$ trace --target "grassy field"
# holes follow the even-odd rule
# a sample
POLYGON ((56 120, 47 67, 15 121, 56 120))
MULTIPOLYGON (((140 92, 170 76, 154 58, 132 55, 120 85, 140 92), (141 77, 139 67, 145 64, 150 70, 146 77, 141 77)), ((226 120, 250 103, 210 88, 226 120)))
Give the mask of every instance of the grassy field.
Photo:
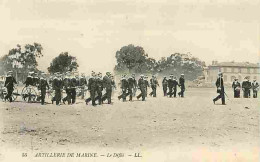
MULTIPOLYGON (((113 152, 140 152, 143 157, 134 159, 134 161, 215 161, 259 161, 259 145, 260 141, 259 124, 259 99, 246 99, 242 98, 238 99, 234 99, 231 89, 227 90, 227 106, 220 105, 220 100, 214 105, 212 100, 216 95, 216 89, 206 88, 193 88, 186 91, 185 98, 171 98, 163 97, 161 90, 158 90, 158 98, 148 97, 146 102, 138 101, 135 97, 133 102, 122 102, 117 100, 117 92, 113 98, 113 105, 104 104, 101 106, 92 107, 91 105, 85 105, 84 101, 78 99, 76 104, 71 106, 65 105, 58 106, 50 104, 50 100, 48 99, 49 104, 42 106, 38 103, 29 104, 24 102, 19 98, 15 103, 0 102, 0 128, 1 132, 0 139, 0 159, 5 161, 15 157, 21 160, 28 160, 43 161, 47 158, 37 159, 33 158, 33 155, 38 152, 56 152, 60 151, 65 152, 95 152, 100 153, 113 152), (27 152, 32 156, 29 158, 21 158, 21 152, 27 152)), ((110 159, 110 160, 133 161, 132 158, 120 158, 110 159)), ((55 159, 49 158, 48 161, 67 161, 64 159, 55 159)), ((79 159, 75 158, 74 161, 83 161, 87 159, 79 159)), ((101 159, 97 161, 105 161, 109 159, 101 159)), ((94 158, 89 158, 88 160, 97 160, 94 158)))

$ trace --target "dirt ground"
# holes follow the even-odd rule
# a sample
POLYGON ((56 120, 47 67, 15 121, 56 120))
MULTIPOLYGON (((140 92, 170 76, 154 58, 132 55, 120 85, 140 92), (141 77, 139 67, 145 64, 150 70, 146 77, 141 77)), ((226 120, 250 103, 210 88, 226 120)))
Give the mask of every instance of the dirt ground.
POLYGON ((201 89, 193 88, 186 91, 185 98, 168 98, 162 96, 162 91, 158 88, 158 98, 148 97, 146 102, 137 101, 135 97, 133 102, 126 102, 118 101, 116 92, 113 98, 113 105, 106 104, 94 107, 90 105, 86 106, 83 100, 78 99, 77 104, 69 106, 65 105, 58 106, 52 105, 48 99, 49 104, 42 106, 38 103, 27 104, 19 98, 15 103, 0 102, 0 161, 9 161, 17 158, 21 161, 65 161, 150 161, 243 161, 259 161, 259 146, 260 142, 259 123, 259 99, 234 99, 231 90, 227 90, 227 106, 220 105, 220 101, 214 105, 212 100, 216 95, 216 89, 207 88, 201 89), (63 158, 35 158, 35 154, 41 152, 95 152, 98 154, 106 154, 110 152, 124 153, 125 157, 119 158, 73 158, 69 159, 63 158), (128 154, 139 153, 143 157, 133 158, 128 154), (28 157, 21 157, 23 152, 28 153, 28 157))

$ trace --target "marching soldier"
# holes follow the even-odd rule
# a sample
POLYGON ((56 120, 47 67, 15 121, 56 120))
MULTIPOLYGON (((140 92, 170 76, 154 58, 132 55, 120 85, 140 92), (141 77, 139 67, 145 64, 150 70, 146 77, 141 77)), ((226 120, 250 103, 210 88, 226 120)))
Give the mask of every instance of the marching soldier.
POLYGON ((232 82, 232 86, 234 93, 234 98, 240 98, 240 90, 241 86, 239 82, 238 83, 238 79, 234 79, 233 84, 232 82))
POLYGON ((53 86, 52 86, 55 91, 55 96, 52 100, 52 104, 54 100, 56 101, 56 105, 60 105, 61 98, 62 88, 63 87, 62 82, 61 75, 58 71, 56 74, 56 76, 53 81, 53 86))
POLYGON ((102 102, 106 100, 106 99, 108 100, 108 104, 111 104, 111 100, 112 90, 113 83, 111 78, 111 74, 108 72, 107 71, 106 76, 103 77, 104 89, 105 87, 106 92, 102 97, 102 102))
POLYGON ((150 87, 148 79, 148 76, 146 76, 144 77, 145 83, 145 95, 147 98, 148 91, 148 87, 150 87))
POLYGON ((27 77, 24 83, 26 87, 31 86, 33 86, 33 77, 32 76, 33 72, 29 72, 27 77))
POLYGON ((146 91, 146 83, 144 77, 144 75, 140 75, 140 79, 138 81, 138 86, 141 92, 137 97, 138 100, 141 96, 142 97, 142 101, 145 101, 146 93, 145 95, 146 91))
POLYGON ((167 91, 168 81, 165 75, 163 78, 162 84, 164 96, 167 96, 167 91))
POLYGON ((135 74, 132 74, 132 77, 129 77, 128 80, 128 93, 125 95, 128 96, 129 94, 129 101, 132 101, 132 97, 133 97, 136 90, 137 84, 136 80, 135 79, 135 74))
POLYGON ((114 96, 114 90, 116 90, 116 84, 114 78, 115 77, 111 75, 112 85, 112 96, 114 96))
POLYGON ((70 81, 71 96, 71 103, 74 104, 75 104, 76 100, 76 89, 79 82, 78 78, 77 80, 78 75, 75 76, 77 77, 73 76, 70 81))
POLYGON ((8 88, 7 89, 7 94, 4 99, 7 100, 5 99, 9 99, 9 102, 12 102, 12 94, 14 90, 14 84, 17 84, 16 80, 13 76, 13 72, 11 71, 10 70, 7 74, 6 81, 5 79, 4 87, 8 88))
POLYGON ((80 94, 78 94, 82 96, 81 97, 83 100, 85 96, 84 97, 85 88, 87 85, 87 81, 84 73, 82 73, 80 79, 79 77, 79 82, 80 94))
POLYGON ((153 94, 153 97, 156 97, 156 92, 157 86, 159 86, 158 82, 155 76, 154 74, 150 80, 150 84, 152 89, 152 92, 148 95, 152 96, 153 94))
POLYGON ((127 101, 126 100, 127 92, 128 89, 129 91, 129 87, 128 82, 126 78, 127 76, 126 75, 122 75, 121 80, 121 86, 122 94, 119 96, 118 97, 119 101, 122 97, 123 98, 123 102, 127 101))
POLYGON ((50 88, 46 78, 46 74, 44 73, 43 72, 39 82, 39 88, 41 91, 41 105, 44 105, 45 103, 46 90, 48 87, 48 91, 50 88))
POLYGON ((96 88, 97 93, 97 97, 95 99, 96 101, 97 99, 100 106, 102 103, 102 96, 103 86, 102 73, 99 73, 97 78, 96 81, 96 86, 97 90, 96 88))
POLYGON ((137 86, 137 82, 135 77, 135 73, 133 73, 132 76, 132 78, 134 85, 132 92, 132 96, 136 96, 137 86))
POLYGON ((65 96, 62 100, 65 105, 65 102, 68 101, 69 106, 71 103, 72 96, 71 95, 71 76, 69 71, 65 73, 67 74, 66 75, 64 79, 63 80, 63 86, 65 90, 66 94, 66 98, 65 96))
POLYGON ((181 90, 178 94, 180 97, 184 97, 185 85, 185 83, 184 74, 181 74, 181 77, 179 79, 179 86, 181 90))
POLYGON ((244 94, 244 98, 249 98, 250 96, 250 92, 251 86, 252 88, 251 81, 250 83, 248 76, 247 78, 246 76, 245 81, 242 82, 242 87, 244 94))
POLYGON ((171 98, 172 96, 173 94, 175 98, 176 97, 177 89, 178 81, 177 83, 176 76, 174 79, 173 74, 171 74, 170 77, 170 79, 168 79, 168 84, 169 92, 166 94, 169 95, 171 98))
POLYGON ((92 101, 92 106, 96 106, 95 100, 96 90, 97 85, 96 82, 96 75, 94 71, 93 70, 90 79, 89 77, 88 84, 88 89, 90 92, 90 97, 85 100, 86 104, 88 104, 88 102, 92 101))
POLYGON ((38 73, 36 72, 34 73, 33 74, 33 79, 32 77, 33 86, 36 86, 36 88, 39 84, 40 78, 39 80, 38 73))
POLYGON ((259 89, 259 85, 257 81, 256 83, 256 79, 254 79, 252 85, 253 94, 253 98, 257 98, 258 91, 259 89))
POLYGON ((214 105, 215 103, 215 102, 221 98, 222 100, 222 105, 225 105, 225 97, 224 84, 223 79, 223 75, 220 71, 219 76, 216 82, 217 92, 218 93, 220 94, 215 98, 213 100, 214 105))

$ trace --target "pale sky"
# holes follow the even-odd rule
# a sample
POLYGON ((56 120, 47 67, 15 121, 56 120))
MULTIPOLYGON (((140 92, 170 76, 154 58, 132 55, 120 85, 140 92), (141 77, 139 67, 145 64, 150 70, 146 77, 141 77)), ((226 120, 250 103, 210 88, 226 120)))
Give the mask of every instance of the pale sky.
POLYGON ((175 52, 186 53, 190 52, 194 56, 199 58, 209 64, 212 60, 225 61, 247 61, 256 63, 260 56, 260 0, 139 0, 141 1, 133 0, 0 0, 0 56, 7 54, 8 50, 15 47, 17 43, 21 44, 37 42, 42 44, 44 57, 39 60, 39 69, 46 71, 52 59, 62 52, 68 51, 72 55, 77 57, 80 68, 79 71, 88 73, 92 70, 104 72, 112 70, 116 62, 115 55, 116 51, 125 45, 132 44, 144 47, 149 56, 158 60, 162 55, 166 57, 175 52))

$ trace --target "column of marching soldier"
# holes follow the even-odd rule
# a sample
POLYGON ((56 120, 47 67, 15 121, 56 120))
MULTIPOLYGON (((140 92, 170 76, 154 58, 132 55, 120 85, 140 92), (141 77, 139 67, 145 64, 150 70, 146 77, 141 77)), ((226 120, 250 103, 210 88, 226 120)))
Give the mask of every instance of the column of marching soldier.
MULTIPOLYGON (((45 102, 45 97, 47 89, 50 89, 50 84, 56 95, 52 99, 52 103, 56 101, 56 105, 60 105, 61 102, 71 104, 75 104, 76 100, 76 88, 80 89, 79 95, 81 95, 82 99, 86 96, 83 95, 86 88, 90 93, 90 97, 85 100, 87 105, 91 101, 93 106, 97 106, 96 101, 100 105, 107 100, 108 104, 112 104, 111 100, 113 89, 116 89, 114 78, 110 72, 107 72, 105 76, 102 79, 102 73, 98 73, 92 72, 91 76, 88 81, 83 73, 80 78, 79 75, 72 75, 71 72, 66 72, 64 76, 58 72, 51 76, 48 83, 45 73, 42 73, 40 78, 36 75, 38 74, 30 71, 24 83, 26 87, 30 86, 34 86, 38 88, 41 92, 40 98, 42 106, 45 102), (66 96, 62 98, 62 92, 64 89, 66 93, 66 96), (105 90, 105 94, 102 94, 104 88, 105 90)), ((154 74, 149 82, 147 76, 141 75, 138 81, 136 79, 135 73, 128 77, 126 74, 121 76, 120 86, 121 90, 121 95, 117 96, 119 100, 122 99, 124 103, 129 95, 129 101, 133 101, 132 100, 135 95, 137 99, 142 98, 143 102, 147 96, 148 88, 150 86, 152 90, 149 95, 155 97, 156 97, 157 86, 159 86, 158 80, 154 74), (140 94, 136 96, 137 88, 140 90, 140 94)), ((163 96, 176 97, 177 93, 177 88, 180 86, 179 97, 184 97, 185 83, 184 74, 181 74, 179 80, 171 74, 168 79, 164 75, 162 82, 163 96)), ((250 91, 252 88, 253 92, 253 97, 257 99, 257 94, 259 89, 259 85, 254 78, 253 83, 249 82, 249 78, 246 77, 242 84, 242 89, 244 93, 244 98, 248 98, 251 96, 250 91)), ((17 84, 12 71, 9 71, 6 78, 4 86, 7 88, 7 94, 4 99, 12 102, 12 95, 14 88, 14 84, 17 84)), ((225 95, 223 77, 222 73, 219 73, 219 76, 216 82, 217 92, 220 95, 213 99, 214 104, 218 99, 222 99, 222 104, 225 104, 225 95)), ((232 85, 234 92, 234 97, 239 99, 240 95, 240 91, 241 85, 236 78, 232 85)))

